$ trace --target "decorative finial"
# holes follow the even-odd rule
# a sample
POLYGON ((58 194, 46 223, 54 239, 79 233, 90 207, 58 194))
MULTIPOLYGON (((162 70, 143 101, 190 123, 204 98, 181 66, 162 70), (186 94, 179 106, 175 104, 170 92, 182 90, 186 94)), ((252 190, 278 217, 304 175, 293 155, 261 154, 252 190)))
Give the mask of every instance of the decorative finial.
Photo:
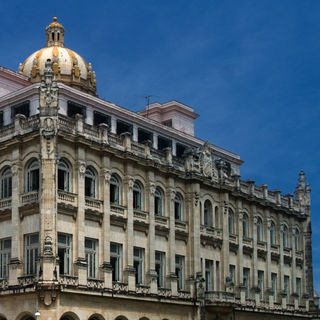
POLYGON ((49 26, 46 27, 46 46, 48 47, 55 46, 64 47, 64 28, 61 24, 57 22, 57 17, 53 17, 53 22, 50 23, 49 26))
POLYGON ((53 17, 53 22, 57 22, 57 17, 53 17))

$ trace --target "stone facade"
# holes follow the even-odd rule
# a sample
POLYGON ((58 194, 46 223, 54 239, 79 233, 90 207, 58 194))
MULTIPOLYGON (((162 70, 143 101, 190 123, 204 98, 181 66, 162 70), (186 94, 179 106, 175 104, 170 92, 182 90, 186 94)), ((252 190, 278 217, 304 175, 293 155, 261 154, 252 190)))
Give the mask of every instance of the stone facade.
MULTIPOLYGON (((29 84, 0 98, 0 107, 6 120, 0 130, 0 196, 0 272, 0 319, 15 320, 45 319, 52 320, 109 320, 250 319, 276 319, 315 318, 315 300, 313 292, 310 207, 310 188, 302 171, 294 195, 282 195, 279 190, 268 190, 267 185, 256 186, 253 180, 244 181, 240 179, 240 157, 192 136, 193 129, 180 131, 149 119, 147 113, 134 113, 57 81, 53 69, 53 61, 47 60, 40 83, 29 84)), ((186 107, 189 113, 189 121, 196 116, 186 107)))

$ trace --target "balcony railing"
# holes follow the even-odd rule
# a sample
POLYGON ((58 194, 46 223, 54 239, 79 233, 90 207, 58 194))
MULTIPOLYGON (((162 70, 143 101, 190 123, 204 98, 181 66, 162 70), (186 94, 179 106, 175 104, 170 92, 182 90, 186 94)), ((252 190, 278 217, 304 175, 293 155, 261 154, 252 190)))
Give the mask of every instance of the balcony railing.
POLYGON ((112 212, 120 215, 125 215, 125 211, 126 207, 119 205, 120 204, 111 203, 110 208, 112 212))
POLYGON ((172 296, 171 289, 163 288, 158 288, 158 295, 164 297, 170 297, 172 296))
POLYGON ((7 289, 8 285, 8 279, 0 279, 0 290, 4 290, 7 289))
POLYGON ((64 285, 65 286, 77 286, 78 284, 78 277, 75 277, 67 275, 60 275, 60 284, 64 285))
POLYGON ((104 281, 102 280, 92 279, 88 279, 87 282, 87 287, 95 290, 101 289, 100 290, 104 288, 104 281))
POLYGON ((126 292, 128 291, 128 284, 119 282, 113 282, 113 291, 115 291, 119 293, 126 292))
POLYGON ((222 291, 207 291, 205 294, 205 296, 208 304, 209 303, 213 303, 217 302, 222 303, 220 302, 230 303, 234 303, 235 301, 235 297, 234 293, 230 292, 222 291))
POLYGON ((36 277, 33 275, 28 275, 26 276, 18 277, 18 284, 21 286, 28 286, 33 285, 36 281, 36 277))
POLYGON ((76 194, 61 190, 58 190, 58 199, 63 202, 69 203, 75 205, 76 205, 77 196, 76 194))
POLYGON ((38 190, 36 191, 34 191, 26 193, 21 196, 21 201, 23 205, 38 202, 39 200, 39 194, 38 190))
POLYGON ((99 200, 92 198, 86 197, 85 200, 85 206, 87 206, 87 207, 96 209, 100 210, 102 207, 102 203, 104 203, 100 200, 99 200))
POLYGON ((146 295, 150 293, 150 287, 145 285, 137 285, 136 288, 136 293, 142 295, 146 295))
POLYGON ((0 209, 6 209, 11 207, 11 198, 7 198, 0 200, 0 209))
POLYGON ((136 209, 134 209, 134 217, 139 219, 146 220, 147 218, 148 213, 145 211, 140 210, 136 209))

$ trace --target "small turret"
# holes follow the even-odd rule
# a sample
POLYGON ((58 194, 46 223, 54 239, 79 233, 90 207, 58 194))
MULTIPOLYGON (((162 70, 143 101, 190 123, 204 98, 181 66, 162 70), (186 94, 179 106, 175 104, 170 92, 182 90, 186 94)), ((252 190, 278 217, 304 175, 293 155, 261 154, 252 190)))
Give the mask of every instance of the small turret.
POLYGON ((48 47, 55 46, 64 47, 64 28, 61 24, 57 22, 57 17, 55 17, 54 16, 53 21, 50 25, 46 27, 46 47, 48 47))
POLYGON ((310 194, 311 190, 310 186, 306 182, 305 174, 303 170, 301 170, 299 174, 298 184, 297 185, 295 191, 295 196, 298 201, 299 201, 302 208, 309 208, 310 206, 310 194))

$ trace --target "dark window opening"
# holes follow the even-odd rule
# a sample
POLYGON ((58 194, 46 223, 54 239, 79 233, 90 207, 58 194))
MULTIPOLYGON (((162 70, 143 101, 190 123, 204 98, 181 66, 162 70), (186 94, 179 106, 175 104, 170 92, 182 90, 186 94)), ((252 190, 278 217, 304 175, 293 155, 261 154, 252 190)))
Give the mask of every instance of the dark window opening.
POLYGON ((178 157, 182 157, 184 153, 187 148, 187 147, 181 144, 177 143, 176 146, 176 156, 178 157))
POLYGON ((93 122, 95 126, 96 126, 102 123, 107 124, 110 128, 111 121, 111 117, 105 114, 95 111, 94 112, 94 120, 93 122))
POLYGON ((12 108, 11 115, 12 113, 12 118, 16 116, 15 115, 19 114, 26 115, 24 116, 29 117, 30 113, 30 103, 31 102, 27 101, 20 104, 13 106, 12 108))
POLYGON ((120 135, 123 133, 128 132, 132 134, 133 128, 134 127, 130 124, 120 120, 117 120, 117 134, 120 135))
POLYGON ((73 117, 73 118, 78 114, 82 115, 85 119, 86 115, 86 108, 83 106, 74 102, 70 101, 68 101, 68 108, 67 113, 68 117, 73 117))
POLYGON ((161 150, 162 150, 169 147, 172 148, 172 141, 166 138, 159 136, 158 137, 158 149, 161 150))
POLYGON ((138 131, 138 141, 139 143, 143 143, 149 140, 149 141, 153 142, 153 133, 139 128, 138 131))
POLYGON ((54 40, 54 32, 52 32, 52 40, 54 40))
POLYGON ((4 115, 3 111, 0 111, 0 126, 1 128, 4 124, 4 115))
POLYGON ((168 119, 170 120, 163 121, 162 124, 169 127, 172 127, 172 119, 168 119))
POLYGON ((58 38, 58 42, 60 39, 60 33, 57 33, 58 38))

